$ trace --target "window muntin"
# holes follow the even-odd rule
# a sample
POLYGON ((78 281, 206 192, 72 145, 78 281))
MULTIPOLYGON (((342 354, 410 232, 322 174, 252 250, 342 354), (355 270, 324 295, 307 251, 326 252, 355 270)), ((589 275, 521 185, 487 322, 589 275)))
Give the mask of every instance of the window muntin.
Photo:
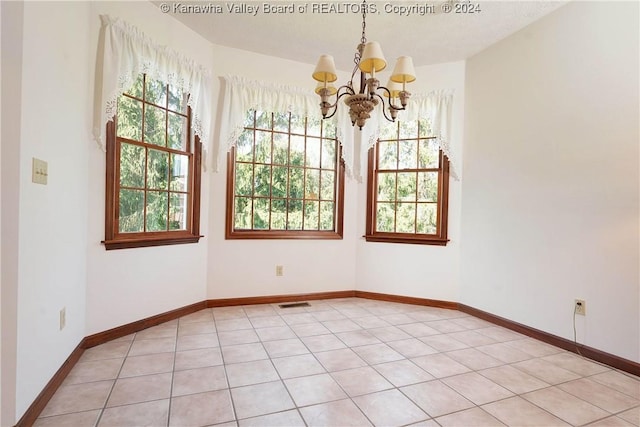
POLYGON ((399 122, 383 127, 378 142, 369 151, 367 219, 367 230, 365 238, 369 241, 446 245, 447 239, 448 174, 448 160, 439 148, 435 138, 429 136, 429 128, 426 119, 408 122, 399 122))
POLYGON ((336 135, 335 122, 304 117, 291 113, 275 113, 249 110, 245 119, 244 130, 238 139, 235 147, 229 152, 228 170, 226 238, 230 239, 237 238, 299 238, 342 239, 342 225, 344 182, 344 168, 336 135))
POLYGON ((116 118, 107 127, 107 186, 105 242, 106 249, 197 242, 199 238, 200 159, 200 143, 197 137, 193 139, 190 131, 191 112, 187 105, 188 94, 141 74, 131 88, 119 97, 116 118))

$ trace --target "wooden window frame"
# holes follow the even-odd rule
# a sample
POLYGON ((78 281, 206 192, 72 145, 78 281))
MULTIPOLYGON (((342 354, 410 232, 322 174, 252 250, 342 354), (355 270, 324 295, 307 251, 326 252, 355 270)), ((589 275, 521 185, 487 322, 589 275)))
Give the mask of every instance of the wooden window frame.
MULTIPOLYGON (((226 203, 225 239, 231 240, 240 239, 272 240, 285 239, 334 240, 343 240, 345 164, 342 158, 340 144, 336 140, 336 159, 334 201, 335 205, 334 230, 266 230, 244 229, 238 230, 234 229, 235 217, 235 182, 236 148, 232 146, 227 155, 227 180, 226 203)), ((263 131, 267 129, 244 128, 263 131)), ((303 170, 309 169, 305 165, 303 170)), ((274 200, 270 195, 269 199, 274 200)), ((255 160, 252 164, 256 165, 255 160)))
POLYGON ((191 126, 191 108, 187 107, 187 138, 185 151, 168 149, 167 152, 176 152, 187 155, 189 159, 189 177, 187 187, 187 225, 186 230, 171 230, 163 231, 120 233, 119 228, 119 201, 120 179, 120 147, 123 142, 148 148, 159 149, 163 147, 143 142, 116 137, 117 114, 113 121, 107 122, 106 135, 106 167, 105 238, 102 242, 107 250, 182 244, 197 243, 201 237, 200 232, 200 214, 202 145, 198 136, 192 137, 191 126))
MULTIPOLYGON (((368 155, 366 231, 364 236, 367 242, 400 243, 445 246, 449 241, 447 237, 448 217, 449 173, 449 160, 443 152, 439 149, 439 164, 438 168, 415 169, 415 171, 438 171, 438 190, 437 195, 438 199, 436 233, 432 234, 385 232, 376 231, 377 217, 377 209, 378 179, 379 171, 377 167, 377 160, 379 143, 369 149, 368 155)), ((404 170, 397 169, 398 173, 404 170)), ((428 138, 415 138, 419 140, 428 138)))

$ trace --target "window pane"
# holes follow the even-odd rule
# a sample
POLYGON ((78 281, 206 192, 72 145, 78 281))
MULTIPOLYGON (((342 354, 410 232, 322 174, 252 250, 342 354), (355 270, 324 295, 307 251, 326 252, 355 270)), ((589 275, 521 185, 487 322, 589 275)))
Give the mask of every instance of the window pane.
POLYGON ((170 189, 174 191, 188 191, 189 167, 189 157, 185 155, 171 154, 171 176, 170 189))
POLYGON ((147 104, 145 107, 145 125, 144 142, 161 146, 166 146, 166 110, 147 104))
POLYGON ((256 160, 254 160, 258 163, 271 163, 271 133, 263 131, 256 131, 256 160))
POLYGON ((319 215, 319 203, 314 201, 305 201, 304 212, 304 230, 318 230, 319 224, 318 225, 319 215))
POLYGON ((169 215, 169 230, 187 230, 187 195, 178 193, 171 193, 170 198, 169 215))
POLYGON ((407 201, 416 201, 416 172, 399 172, 398 175, 398 183, 397 187, 398 195, 398 200, 407 201))
POLYGON ((419 122, 419 137, 422 137, 420 138, 431 136, 431 127, 427 119, 420 119, 419 122))
POLYGON ((168 153, 153 149, 149 149, 148 152, 147 179, 147 188, 153 189, 168 190, 168 185, 169 159, 168 153))
POLYGON ((324 139, 322 141, 322 152, 321 167, 324 169, 336 169, 336 140, 324 139))
POLYGON ((259 129, 271 130, 272 126, 271 127, 272 114, 270 113, 258 111, 257 113, 256 111, 256 122, 255 126, 258 130, 259 129))
POLYGON ((388 169, 397 169, 397 141, 379 141, 378 144, 378 168, 383 170, 388 169))
POLYGON ((301 134, 301 135, 305 134, 305 124, 306 122, 305 117, 295 114, 291 113, 291 131, 289 131, 293 134, 301 134))
POLYGON ((187 95, 180 89, 169 85, 168 100, 168 108, 174 111, 181 113, 186 114, 187 110, 187 95))
POLYGON ((435 139, 421 139, 419 142, 419 168, 439 168, 439 147, 435 139))
POLYGON ((382 172, 378 174, 378 196, 377 200, 382 201, 396 201, 396 173, 393 172, 385 173, 382 172))
POLYGON ((321 140, 318 138, 306 138, 306 156, 305 163, 307 167, 320 168, 320 162, 321 140))
POLYGON ((251 229, 252 223, 251 218, 252 200, 248 198, 240 197, 235 197, 234 229, 251 229))
POLYGON ((300 136, 291 136, 290 141, 290 155, 289 164, 293 166, 303 166, 305 159, 305 144, 304 137, 300 136))
POLYGON ((269 225, 269 216, 270 206, 269 199, 261 198, 254 200, 253 228, 263 230, 268 229, 269 225))
POLYGON ((282 134, 274 134, 273 161, 274 164, 284 165, 288 165, 288 135, 282 134))
POLYGON ((320 137, 321 135, 321 120, 320 116, 314 116, 316 115, 309 117, 307 117, 307 136, 320 137))
POLYGON ((302 230, 302 212, 303 204, 302 200, 288 200, 288 209, 287 230, 302 230))
POLYGON ((319 179, 320 175, 318 170, 307 169, 306 173, 305 188, 305 199, 309 199, 316 200, 319 198, 319 179))
POLYGON ((289 114, 287 113, 274 113, 274 119, 273 117, 274 122, 273 129, 276 131, 285 132, 289 133, 289 114))
POLYGON ((379 139, 382 140, 397 140, 398 128, 398 123, 396 122, 397 123, 388 124, 384 124, 380 126, 380 132, 379 139))
POLYGON ((254 195, 259 196, 263 196, 270 197, 271 179, 271 167, 267 165, 255 165, 255 174, 254 179, 255 187, 255 191, 254 195))
POLYGON ((320 196, 322 200, 334 200, 335 196, 335 173, 332 171, 321 171, 321 196, 320 196))
POLYGON ((414 119, 410 121, 401 121, 399 124, 399 139, 408 138, 418 138, 418 123, 414 119))
POLYGON ((165 83, 146 77, 146 84, 145 101, 161 106, 166 107, 167 95, 166 93, 167 87, 165 83))
POLYGON ((169 122, 168 137, 169 143, 169 147, 173 149, 185 151, 186 150, 187 134, 188 129, 187 122, 187 118, 170 112, 168 114, 169 122))
POLYGON ((328 120, 324 120, 322 121, 323 129, 323 136, 326 138, 336 138, 336 124, 335 120, 330 119, 328 120))
POLYGON ((335 214, 334 207, 334 202, 320 202, 320 230, 334 230, 334 218, 335 214))
POLYGON ((438 192, 438 172, 418 172, 418 201, 437 202, 438 192))
POLYGON ((433 203, 433 204, 420 203, 418 206, 417 232, 424 234, 436 234, 437 230, 437 204, 433 203))
POLYGON ((253 131, 249 130, 244 130, 246 131, 242 132, 236 143, 236 157, 237 161, 253 162, 253 131))
POLYGON ((136 145, 125 143, 121 143, 120 150, 120 185, 124 187, 129 187, 144 188, 145 148, 136 145))
POLYGON ((138 98, 142 99, 143 95, 143 89, 142 91, 143 83, 143 74, 139 74, 136 80, 128 91, 124 92, 126 93, 137 98, 138 98))
POLYGON ((168 192, 147 191, 146 222, 146 231, 165 231, 169 228, 167 226, 168 206, 168 192))
POLYGON ((280 230, 286 230, 286 209, 287 203, 286 199, 273 199, 271 205, 271 229, 280 230))
POLYGON ((396 232, 401 233, 415 233, 415 225, 416 203, 398 203, 397 207, 396 228, 396 232))
POLYGON ((247 128, 255 128, 255 118, 256 112, 253 110, 249 110, 246 115, 245 118, 244 127, 247 128))
POLYGON ((289 196, 290 198, 294 198, 301 199, 304 197, 304 175, 303 177, 304 170, 301 168, 290 168, 289 196))
POLYGON ((413 140, 403 140, 399 142, 399 162, 398 169, 416 169, 417 165, 417 141, 413 140))
POLYGON ((131 190, 121 189, 119 192, 119 233, 138 232, 144 232, 144 223, 143 219, 144 211, 144 191, 140 190, 131 190))
POLYGON ((138 141, 141 141, 142 117, 142 102, 134 100, 125 96, 121 96, 118 100, 117 125, 117 129, 116 133, 118 137, 126 138, 138 141))
POLYGON ((376 218, 376 231, 381 232, 393 232, 395 228, 395 203, 377 203, 376 218))
POLYGON ((237 163, 235 173, 235 195, 251 196, 253 192, 253 164, 237 163))
POLYGON ((272 197, 285 198, 287 197, 288 173, 288 167, 282 167, 274 166, 273 168, 272 193, 272 197))

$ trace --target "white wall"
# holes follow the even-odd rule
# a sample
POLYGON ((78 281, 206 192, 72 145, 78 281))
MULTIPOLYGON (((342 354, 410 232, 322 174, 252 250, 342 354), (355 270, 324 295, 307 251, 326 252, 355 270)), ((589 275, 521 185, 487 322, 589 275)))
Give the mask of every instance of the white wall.
MULTIPOLYGON (((87 319, 86 335, 105 330, 206 299, 206 273, 208 230, 207 222, 208 212, 209 173, 203 173, 202 186, 201 234, 205 236, 198 244, 192 244, 106 251, 100 242, 104 239, 104 218, 105 154, 94 144, 90 144, 89 169, 88 175, 90 192, 88 204, 89 222, 88 242, 87 319)), ((158 44, 168 46, 208 68, 214 63, 212 55, 211 44, 148 2, 92 2, 89 19, 92 68, 87 72, 93 77, 100 25, 99 14, 107 14, 121 18, 138 28, 158 44)))
MULTIPOLYGON (((366 181, 358 185, 357 260, 357 290, 450 301, 459 301, 459 262, 460 240, 461 181, 450 178, 448 232, 449 244, 443 246, 366 242, 363 237, 366 225, 366 181)), ((465 65, 463 61, 416 68, 417 80, 409 89, 412 93, 427 93, 432 90, 450 89, 454 91, 451 137, 452 156, 458 169, 462 163, 462 132, 465 108, 465 90, 464 85, 465 65)), ((458 176, 462 177, 462 171, 457 169, 458 176)), ((366 164, 362 168, 366 175, 366 164)))
POLYGON ((22 81, 22 52, 23 4, 19 2, 1 2, 0 6, 1 46, 0 50, 1 72, 1 116, 0 151, 1 159, 0 176, 2 196, 0 200, 1 263, 2 267, 0 280, 0 426, 12 426, 16 420, 16 379, 18 260, 19 185, 13 185, 19 181, 20 167, 20 109, 14 107, 20 104, 22 81))
MULTIPOLYGON (((226 182, 226 164, 223 158, 219 172, 211 174, 211 205, 209 217, 210 230, 208 264, 208 299, 305 293, 355 289, 355 238, 356 186, 353 180, 347 179, 345 185, 344 240, 224 240, 226 182), (284 275, 280 278, 275 276, 275 265, 284 266, 284 275)), ((315 84, 311 77, 314 66, 220 46, 214 46, 215 72, 218 76, 239 75, 252 79, 313 89, 315 84)), ((216 86, 215 106, 218 106, 220 86, 216 86)), ((216 119, 220 113, 216 111, 216 119)))
POLYGON ((573 2, 468 60, 462 221, 461 302, 566 338, 573 339, 572 321, 574 298, 586 299, 587 316, 578 318, 579 342, 639 362, 639 211, 638 2, 573 2))
POLYGON ((18 419, 85 335, 85 306, 87 218, 87 157, 89 134, 89 77, 87 73, 89 44, 86 36, 88 32, 88 3, 24 3, 22 101, 15 107, 21 110, 21 133, 18 141, 20 149, 20 165, 19 180, 13 184, 19 186, 18 269, 18 294, 17 317, 18 326, 16 411, 18 419), (33 156, 48 161, 48 185, 32 184, 31 179, 31 164, 33 156), (59 310, 66 306, 66 328, 59 331, 59 310))

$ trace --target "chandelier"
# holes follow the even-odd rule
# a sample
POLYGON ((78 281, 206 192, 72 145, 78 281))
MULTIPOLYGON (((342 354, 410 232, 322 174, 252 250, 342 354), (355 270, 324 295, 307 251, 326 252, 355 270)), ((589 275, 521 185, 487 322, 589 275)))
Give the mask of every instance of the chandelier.
POLYGON ((394 122, 399 111, 405 110, 408 101, 411 95, 406 89, 406 84, 412 82, 416 79, 412 58, 408 56, 401 56, 397 60, 389 81, 387 87, 381 86, 379 81, 376 77, 376 73, 385 69, 387 64, 379 43, 374 41, 367 42, 366 35, 366 19, 367 3, 363 0, 362 9, 362 35, 354 59, 355 65, 350 79, 348 83, 336 89, 331 83, 337 81, 337 73, 333 57, 329 55, 321 55, 312 76, 318 83, 315 91, 321 98, 320 108, 323 118, 331 118, 336 114, 339 100, 345 96, 344 102, 349 108, 349 112, 352 125, 362 128, 376 106, 381 103, 384 117, 389 121, 394 122), (360 78, 358 92, 354 87, 354 80, 359 71, 360 78), (331 103, 330 98, 335 96, 331 103))

